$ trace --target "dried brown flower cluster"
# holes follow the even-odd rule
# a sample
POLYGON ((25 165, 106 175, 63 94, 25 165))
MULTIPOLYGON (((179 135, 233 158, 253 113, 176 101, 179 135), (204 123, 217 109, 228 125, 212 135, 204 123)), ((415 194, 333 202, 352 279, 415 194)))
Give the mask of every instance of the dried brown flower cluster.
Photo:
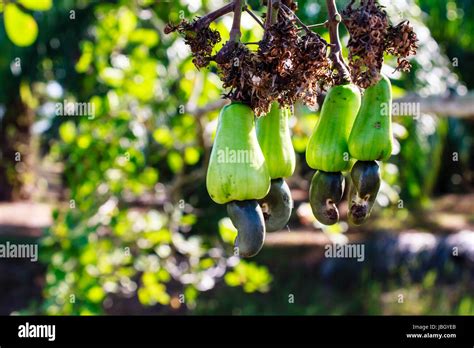
POLYGON ((404 58, 416 54, 417 44, 416 46, 417 39, 412 27, 406 21, 394 26, 390 25, 387 14, 382 6, 378 5, 375 0, 361 0, 358 8, 353 8, 355 0, 352 0, 343 12, 343 21, 350 34, 348 46, 349 50, 349 64, 353 81, 362 88, 366 88, 374 84, 380 80, 380 71, 382 67, 384 53, 386 52, 398 57, 398 64, 397 69, 405 71, 409 71, 412 65, 404 58))
POLYGON ((309 32, 307 35, 303 36, 299 42, 299 48, 296 61, 300 63, 296 65, 295 75, 301 77, 298 81, 294 99, 302 100, 307 106, 314 106, 318 104, 317 98, 321 88, 332 84, 332 74, 330 68, 330 61, 327 57, 328 44, 323 38, 318 35, 309 32))
POLYGON ((200 27, 196 26, 197 20, 190 23, 184 20, 176 26, 169 24, 165 27, 165 34, 166 34, 176 31, 183 36, 187 45, 189 45, 193 56, 193 64, 199 69, 208 66, 208 65, 212 59, 212 51, 214 46, 222 40, 219 32, 208 27, 200 27))
POLYGON ((220 77, 223 83, 223 87, 229 90, 224 96, 232 100, 245 102, 256 112, 261 112, 264 107, 266 112, 266 104, 261 102, 269 98, 265 93, 268 88, 268 81, 261 78, 264 72, 264 67, 262 63, 255 52, 250 51, 244 44, 228 41, 218 54, 216 58, 218 65, 220 77))
POLYGON ((298 29, 291 14, 279 11, 277 22, 269 26, 257 52, 251 51, 242 44, 227 43, 216 58, 221 76, 225 88, 230 88, 230 92, 226 96, 234 100, 238 100, 246 103, 252 107, 257 116, 268 112, 273 102, 278 101, 283 107, 292 105, 299 99, 309 105, 315 105, 320 86, 326 84, 330 78, 329 63, 327 56, 327 42, 315 33, 308 33, 301 38, 298 34, 298 29), (227 61, 221 57, 227 57, 227 61))
POLYGON ((397 69, 408 72, 411 68, 411 65, 406 58, 411 55, 415 55, 418 47, 417 44, 417 38, 416 34, 411 26, 410 26, 408 21, 404 21, 395 26, 389 26, 388 32, 385 51, 388 53, 398 57, 397 61, 398 65, 397 69))
POLYGON ((361 0, 361 6, 355 9, 352 8, 354 1, 351 2, 343 12, 343 21, 350 34, 350 38, 348 43, 349 55, 349 65, 352 77, 354 83, 364 88, 376 83, 380 78, 380 72, 383 62, 383 57, 385 46, 385 41, 389 24, 387 14, 382 8, 373 1, 367 0, 361 0))
MULTIPOLYGON (((329 45, 321 36, 309 30, 293 13, 298 9, 295 0, 281 0, 275 24, 265 23, 265 35, 259 43, 258 50, 250 50, 244 43, 228 41, 216 55, 212 55, 214 46, 221 40, 220 33, 209 28, 210 20, 198 19, 190 23, 185 21, 175 26, 167 25, 165 33, 176 31, 180 33, 190 47, 193 55, 193 62, 198 69, 208 66, 211 61, 215 61, 224 87, 228 91, 223 95, 232 100, 244 102, 252 108, 257 116, 267 113, 275 100, 282 106, 292 106, 298 99, 310 106, 316 105, 318 95, 321 90, 335 83, 334 65, 328 54, 329 45), (302 28, 305 35, 300 36, 302 28), (297 22, 303 27, 298 28, 297 22)), ((350 34, 348 46, 350 71, 353 82, 364 89, 374 84, 379 80, 385 52, 398 57, 398 69, 406 71, 412 67, 405 58, 416 53, 417 39, 412 27, 406 21, 391 27, 386 11, 373 0, 360 0, 360 6, 353 8, 355 0, 352 0, 343 13, 343 21, 350 34)))
POLYGON ((293 0, 281 0, 281 2, 294 12, 296 12, 298 9, 298 3, 293 0))

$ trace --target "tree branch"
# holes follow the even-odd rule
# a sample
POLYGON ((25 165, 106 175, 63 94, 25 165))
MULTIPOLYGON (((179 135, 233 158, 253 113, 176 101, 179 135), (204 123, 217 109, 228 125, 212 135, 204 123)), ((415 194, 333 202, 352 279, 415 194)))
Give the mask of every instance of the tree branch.
POLYGON ((230 33, 229 41, 238 42, 240 41, 241 33, 240 24, 241 26, 241 20, 242 8, 243 0, 234 0, 233 4, 234 6, 234 15, 232 27, 230 33))
POLYGON ((339 25, 342 19, 340 14, 338 13, 336 5, 334 0, 326 0, 327 7, 328 13, 328 23, 327 25, 330 37, 331 49, 331 59, 333 62, 334 67, 338 73, 337 84, 341 84, 348 83, 351 81, 348 67, 347 66, 344 61, 342 54, 341 44, 339 36, 339 25))
POLYGON ((200 18, 195 22, 195 26, 196 30, 198 30, 209 26, 211 22, 215 21, 217 19, 222 16, 231 12, 234 10, 234 2, 232 2, 200 18))
POLYGON ((448 117, 472 119, 474 118, 474 91, 470 91, 470 92, 462 96, 457 95, 444 97, 443 96, 435 95, 425 97, 421 97, 417 95, 410 95, 402 98, 396 99, 392 102, 399 104, 399 109, 406 109, 406 104, 402 103, 408 103, 419 106, 419 113, 430 113, 448 117))
POLYGON ((250 10, 250 9, 246 4, 243 9, 259 24, 262 28, 264 28, 264 24, 261 21, 255 14, 254 12, 250 10))
POLYGON ((288 7, 285 4, 281 3, 280 2, 280 7, 290 16, 291 16, 298 22, 302 29, 306 31, 308 34, 313 32, 308 28, 310 27, 306 26, 302 20, 288 7))
POLYGON ((299 27, 298 29, 299 31, 309 29, 324 27, 327 27, 328 25, 328 21, 324 21, 326 22, 315 24, 309 25, 305 25, 305 27, 299 27))
POLYGON ((267 0, 267 10, 265 24, 265 29, 268 29, 271 24, 272 20, 273 2, 273 0, 267 0))

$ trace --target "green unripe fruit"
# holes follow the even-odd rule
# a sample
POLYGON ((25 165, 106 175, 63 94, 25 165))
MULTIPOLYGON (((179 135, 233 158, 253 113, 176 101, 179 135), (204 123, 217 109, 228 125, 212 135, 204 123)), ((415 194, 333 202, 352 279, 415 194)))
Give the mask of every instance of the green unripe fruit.
POLYGON ((254 113, 250 107, 241 103, 232 103, 223 108, 219 116, 215 140, 211 155, 207 173, 206 184, 209 195, 216 203, 223 204, 232 201, 241 201, 264 198, 268 192, 270 187, 270 175, 262 152, 256 136, 254 124, 254 113))
POLYGON ((288 120, 292 113, 289 108, 280 109, 278 103, 274 102, 269 113, 266 115, 258 118, 256 122, 256 127, 257 137, 261 148, 264 155, 271 179, 283 178, 291 176, 295 169, 295 154, 291 139, 291 135, 288 125, 288 120))
POLYGON ((383 74, 381 80, 374 85, 367 88, 363 96, 361 106, 353 126, 349 139, 349 151, 351 156, 362 161, 386 160, 391 156, 392 148, 392 129, 391 120, 392 100, 391 85, 390 80, 383 74))
POLYGON ((337 85, 330 88, 324 101, 319 120, 308 142, 306 153, 306 161, 311 168, 328 172, 340 172, 349 169, 350 165, 350 157, 347 143, 355 117, 360 106, 361 100, 359 89, 355 85, 349 84, 344 85, 337 85))

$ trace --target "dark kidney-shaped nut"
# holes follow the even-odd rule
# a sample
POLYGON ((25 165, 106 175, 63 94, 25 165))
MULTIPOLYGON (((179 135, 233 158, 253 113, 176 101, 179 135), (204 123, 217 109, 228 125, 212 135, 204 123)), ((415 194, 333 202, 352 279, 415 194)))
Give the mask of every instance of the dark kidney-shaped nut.
POLYGON ((256 200, 249 200, 245 201, 234 201, 227 203, 227 211, 231 220, 238 232, 235 242, 235 246, 237 249, 240 256, 245 257, 251 257, 256 255, 261 249, 264 243, 266 230, 265 229, 265 222, 261 208, 256 200))
POLYGON ((290 190, 288 186, 284 180, 281 178, 272 180, 270 190, 266 197, 258 201, 262 208, 265 221, 266 231, 271 232, 280 230, 286 226, 290 218, 293 206, 293 202, 290 190))
POLYGON ((345 183, 344 180, 344 176, 339 172, 326 172, 319 170, 314 175, 311 182, 310 191, 310 204, 314 215, 318 221, 326 225, 332 225, 338 222, 339 218, 339 212, 336 204, 338 204, 342 198, 345 183))
POLYGON ((362 224, 369 216, 377 196, 380 187, 381 179, 379 165, 374 161, 357 161, 354 165, 351 171, 352 184, 350 189, 349 220, 353 224, 358 225, 362 224))

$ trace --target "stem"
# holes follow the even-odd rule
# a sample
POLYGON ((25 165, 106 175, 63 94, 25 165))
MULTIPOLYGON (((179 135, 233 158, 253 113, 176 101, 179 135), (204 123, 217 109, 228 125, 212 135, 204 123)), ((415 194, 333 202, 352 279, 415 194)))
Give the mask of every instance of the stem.
POLYGON ((273 0, 267 0, 267 10, 265 24, 265 29, 267 29, 270 27, 272 20, 273 4, 273 0))
POLYGON ((239 42, 240 41, 241 33, 240 26, 241 22, 242 6, 243 0, 234 0, 233 5, 234 16, 232 26, 230 33, 230 36, 229 41, 239 42))
POLYGON ((334 66, 338 72, 338 81, 335 83, 340 84, 348 83, 351 81, 348 67, 345 63, 342 55, 341 44, 339 36, 339 24, 342 20, 341 16, 338 12, 336 7, 335 0, 326 0, 326 3, 328 11, 328 21, 327 25, 330 36, 331 50, 331 56, 334 66))
POLYGON ((274 24, 277 23, 278 19, 278 15, 279 7, 281 3, 281 0, 273 0, 272 3, 272 11, 270 24, 274 24))
POLYGON ((301 29, 305 30, 308 34, 312 32, 309 27, 305 24, 303 22, 291 9, 284 4, 282 3, 280 3, 280 7, 285 10, 286 13, 291 16, 298 22, 301 27, 301 29))
POLYGON ((243 9, 259 24, 262 28, 264 28, 264 24, 261 21, 250 8, 246 5, 243 9))
POLYGON ((215 21, 217 19, 222 16, 231 12, 234 10, 234 2, 232 2, 228 4, 202 17, 198 19, 195 23, 195 28, 198 30, 209 26, 211 22, 215 21))
MULTIPOLYGON (((317 28, 322 27, 327 27, 328 25, 328 21, 324 21, 326 22, 315 24, 305 26, 309 29, 317 28)), ((303 27, 299 27, 298 30, 301 30, 299 31, 306 29, 303 27)))

